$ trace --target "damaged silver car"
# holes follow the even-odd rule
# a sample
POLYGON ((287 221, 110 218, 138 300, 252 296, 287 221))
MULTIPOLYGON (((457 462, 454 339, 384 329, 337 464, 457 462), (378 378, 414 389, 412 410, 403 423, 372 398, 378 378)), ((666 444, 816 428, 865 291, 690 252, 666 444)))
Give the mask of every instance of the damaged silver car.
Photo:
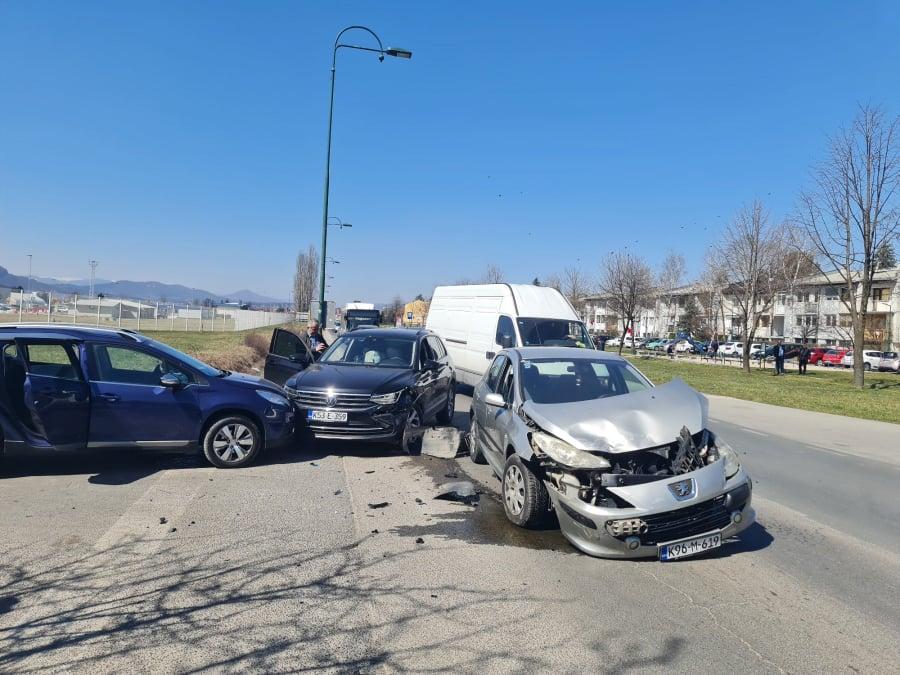
POLYGON ((518 526, 535 527, 554 509, 564 536, 579 549, 591 555, 613 558, 657 557, 667 561, 713 550, 752 524, 756 515, 751 506, 752 483, 733 448, 707 428, 707 400, 679 379, 656 387, 625 359, 608 353, 568 348, 534 347, 500 351, 473 394, 470 451, 473 462, 488 462, 501 481, 505 515, 518 526))

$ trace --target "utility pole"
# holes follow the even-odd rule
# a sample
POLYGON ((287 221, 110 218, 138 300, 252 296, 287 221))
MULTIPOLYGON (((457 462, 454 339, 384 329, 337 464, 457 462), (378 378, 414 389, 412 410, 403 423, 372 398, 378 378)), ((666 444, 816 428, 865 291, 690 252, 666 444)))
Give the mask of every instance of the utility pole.
POLYGON ((27 289, 27 293, 31 293, 32 268, 32 262, 33 254, 27 254, 28 260, 28 276, 27 289))
POLYGON ((89 297, 93 298, 94 295, 95 272, 98 262, 92 259, 88 261, 91 269, 90 276, 89 297))

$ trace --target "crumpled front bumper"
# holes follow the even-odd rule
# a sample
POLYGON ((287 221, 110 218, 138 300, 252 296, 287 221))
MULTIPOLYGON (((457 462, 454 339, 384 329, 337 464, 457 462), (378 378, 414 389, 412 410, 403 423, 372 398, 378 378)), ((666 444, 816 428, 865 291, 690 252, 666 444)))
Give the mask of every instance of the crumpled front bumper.
POLYGON ((657 558, 659 545, 712 532, 720 532, 723 542, 745 530, 755 522, 755 512, 751 505, 752 495, 752 481, 742 469, 719 489, 709 490, 710 476, 701 476, 701 482, 707 482, 706 489, 698 489, 697 494, 690 500, 679 502, 670 494, 667 486, 677 480, 693 477, 714 467, 707 467, 698 471, 642 485, 641 490, 643 494, 652 496, 653 507, 636 503, 633 494, 629 497, 635 508, 613 509, 591 505, 579 499, 575 491, 560 492, 550 482, 546 484, 557 515, 562 533, 575 547, 590 555, 606 558, 657 558), (613 536, 607 528, 607 522, 625 519, 640 519, 649 525, 649 531, 630 535, 613 536))

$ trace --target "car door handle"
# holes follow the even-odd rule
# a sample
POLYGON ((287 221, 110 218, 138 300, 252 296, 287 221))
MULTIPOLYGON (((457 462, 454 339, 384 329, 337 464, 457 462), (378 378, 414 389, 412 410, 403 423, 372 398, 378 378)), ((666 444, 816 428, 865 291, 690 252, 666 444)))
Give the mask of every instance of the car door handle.
POLYGON ((120 397, 118 394, 110 393, 103 393, 99 396, 106 401, 111 402, 116 402, 120 401, 120 397))

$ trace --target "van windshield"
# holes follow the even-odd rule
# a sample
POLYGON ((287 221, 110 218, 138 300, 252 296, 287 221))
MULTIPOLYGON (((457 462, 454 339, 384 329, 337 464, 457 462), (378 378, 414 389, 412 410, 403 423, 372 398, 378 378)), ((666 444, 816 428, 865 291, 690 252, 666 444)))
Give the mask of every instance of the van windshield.
POLYGON ((565 346, 570 347, 593 348, 593 344, 582 322, 560 319, 526 318, 518 318, 517 321, 520 335, 524 346, 565 346))

